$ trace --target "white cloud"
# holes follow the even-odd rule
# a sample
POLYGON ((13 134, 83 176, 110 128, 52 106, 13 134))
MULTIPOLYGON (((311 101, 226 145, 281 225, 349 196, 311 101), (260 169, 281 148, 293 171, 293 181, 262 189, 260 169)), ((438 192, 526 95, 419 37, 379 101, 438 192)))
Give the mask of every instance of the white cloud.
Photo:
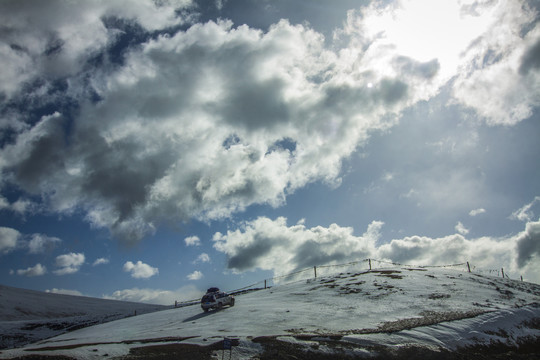
POLYGON ((200 241, 199 237, 195 236, 191 236, 184 239, 186 246, 199 246, 201 245, 201 241, 200 241))
POLYGON ((50 237, 42 234, 33 234, 28 244, 29 252, 33 254, 41 253, 52 250, 57 244, 61 242, 59 238, 54 237, 50 237))
POLYGON ((153 267, 140 261, 134 264, 133 262, 127 261, 123 267, 123 271, 131 273, 132 278, 142 278, 146 279, 158 274, 159 272, 158 268, 153 267))
POLYGON ((18 248, 27 248, 30 254, 36 254, 52 250, 61 240, 55 237, 51 237, 43 234, 34 234, 30 236, 21 234, 20 232, 14 229, 6 227, 0 227, 0 254, 9 252, 18 248))
MULTIPOLYGON (((285 19, 263 31, 222 21, 195 25, 174 34, 149 37, 148 41, 124 52, 124 61, 113 66, 85 62, 114 42, 121 29, 104 26, 105 17, 137 21, 142 31, 180 24, 184 20, 175 16, 174 8, 188 3, 138 2, 129 6, 122 2, 92 2, 81 6, 59 2, 25 9, 2 4, 0 19, 14 30, 10 43, 17 45, 0 49, 7 75, 1 91, 15 97, 22 83, 40 74, 40 78, 68 78, 68 89, 53 96, 49 82, 33 92, 37 104, 68 95, 81 109, 69 118, 73 124, 68 135, 61 110, 44 116, 33 126, 21 123, 13 140, 0 151, 0 170, 24 192, 42 195, 48 211, 67 214, 80 209, 93 226, 108 228, 113 236, 132 244, 155 232, 156 223, 193 218, 205 221, 225 218, 254 204, 283 205, 287 195, 317 180, 335 187, 340 184, 341 164, 376 131, 394 127, 404 109, 437 95, 443 87, 453 86, 456 101, 474 109, 491 123, 513 124, 523 119, 538 102, 537 69, 528 59, 538 31, 531 12, 518 1, 494 1, 471 9, 451 1, 400 1, 383 6, 379 1, 352 13, 329 47, 322 35, 306 25, 292 25, 285 19), (500 24, 504 24, 500 44, 495 40, 500 24), (516 29, 526 29, 530 30, 520 38, 516 29), (52 51, 54 60, 43 54, 52 51), (99 105, 88 99, 99 98, 99 105), (88 73, 80 73, 88 65, 88 73)), ((430 196, 433 203, 476 203, 472 197, 481 185, 462 172, 445 181, 426 181, 415 189, 423 196, 430 196)), ((23 117, 24 112, 13 114, 13 118, 23 117)))
POLYGON ((477 208, 479 209, 474 209, 469 212, 469 215, 473 217, 486 212, 486 210, 482 208, 477 208))
POLYGON ((540 202, 540 196, 536 196, 531 202, 525 205, 521 208, 515 211, 511 214, 510 218, 522 221, 527 222, 533 219, 535 213, 531 210, 536 203, 540 202))
POLYGON ((19 199, 10 205, 10 209, 15 212, 21 215, 25 215, 27 213, 35 211, 39 208, 38 204, 30 200, 26 199, 19 199))
POLYGON ((70 253, 57 256, 55 264, 59 269, 52 272, 57 275, 63 275, 70 274, 78 272, 80 268, 85 262, 85 257, 83 253, 70 253))
POLYGON ((194 264, 199 263, 207 263, 211 261, 209 255, 206 253, 201 253, 197 258, 197 259, 193 261, 194 264))
POLYGON ((464 235, 468 234, 469 232, 469 231, 462 223, 458 221, 458 222, 455 227, 455 229, 459 234, 464 235))
POLYGON ((264 217, 260 217, 253 221, 245 223, 242 229, 227 232, 227 234, 216 233, 213 238, 215 242, 214 247, 228 256, 228 268, 237 271, 253 270, 257 268, 274 271, 277 275, 289 273, 296 270, 323 264, 333 264, 365 259, 376 253, 375 245, 380 236, 379 231, 384 223, 376 221, 372 222, 365 233, 359 237, 353 235, 353 229, 349 227, 343 227, 333 224, 326 228, 320 226, 308 228, 301 223, 288 227, 286 223, 286 219, 282 217, 272 220, 264 217))
POLYGON ((199 271, 194 271, 194 272, 189 274, 186 276, 188 280, 193 280, 191 281, 200 280, 202 277, 203 279, 203 273, 199 271))
POLYGON ((45 266, 43 266, 39 263, 35 265, 35 266, 24 269, 17 270, 17 275, 24 276, 32 277, 35 276, 40 276, 44 275, 47 271, 45 266))
POLYGON ((454 83, 453 92, 457 101, 476 110, 478 114, 485 118, 488 124, 495 124, 512 125, 531 116, 533 108, 540 105, 540 89, 537 85, 540 80, 540 73, 537 66, 529 60, 530 56, 538 46, 538 39, 540 35, 540 28, 536 16, 536 11, 530 8, 526 1, 510 1, 498 0, 484 7, 481 11, 490 15, 491 21, 478 39, 462 55, 462 66, 465 71, 461 71, 454 83))
POLYGON ((0 197, 0 210, 6 209, 10 207, 9 201, 4 197, 1 194, 0 197))
POLYGON ((54 289, 49 289, 45 290, 45 292, 50 293, 67 295, 78 296, 84 296, 80 291, 74 290, 62 289, 52 288, 54 289))
POLYGON ((501 0, 479 3, 461 3, 451 0, 444 0, 434 3, 428 0, 402 0, 391 2, 384 6, 376 2, 362 9, 350 12, 344 29, 335 34, 339 37, 349 36, 363 49, 367 47, 362 58, 379 59, 380 65, 368 63, 376 73, 390 73, 398 67, 434 75, 426 82, 422 82, 420 92, 427 96, 440 89, 443 84, 451 83, 455 101, 473 109, 490 124, 502 124, 511 125, 529 117, 534 107, 539 105, 540 91, 537 85, 540 79, 540 73, 532 55, 537 48, 540 29, 536 20, 536 10, 530 7, 526 1, 501 0), (435 60, 439 67, 430 69, 427 65, 429 60, 435 60))
MULTIPOLYGON (((185 20, 175 12, 175 8, 184 8, 190 5, 190 1, 134 1, 124 0, 112 2, 108 1, 95 1, 78 3, 52 0, 45 3, 22 0, 0 2, 0 21, 6 30, 3 34, 3 41, 0 47, 0 58, 4 67, 0 75, 0 91, 10 97, 20 91, 24 83, 38 77, 44 80, 59 78, 75 74, 83 69, 88 57, 96 54, 114 41, 119 34, 119 29, 106 27, 106 19, 120 19, 126 21, 135 21, 148 31, 180 24, 185 20)), ((46 89, 51 84, 45 83, 42 87, 46 89)))
POLYGON ((92 266, 96 266, 104 264, 108 264, 110 261, 109 259, 103 258, 100 258, 96 259, 92 265, 92 266))
POLYGON ((13 250, 18 246, 18 242, 21 237, 20 232, 14 229, 6 227, 0 227, 0 253, 7 253, 13 250))
POLYGON ((194 217, 201 220, 220 219, 253 204, 283 205, 286 194, 314 181, 320 180, 333 185, 339 184, 340 162, 366 140, 368 131, 388 127, 387 119, 420 98, 415 93, 421 86, 409 86, 403 82, 398 71, 367 80, 362 76, 371 66, 370 61, 350 74, 356 60, 348 55, 324 49, 324 40, 321 35, 304 26, 294 26, 283 20, 265 32, 244 26, 233 29, 231 22, 196 24, 185 32, 152 40, 128 55, 125 66, 106 78, 95 72, 96 91, 102 99, 99 107, 86 104, 75 121, 84 125, 73 128, 78 141, 66 152, 62 132, 62 113, 43 117, 39 124, 19 135, 16 143, 4 149, 4 168, 23 166, 29 170, 16 180, 29 192, 47 191, 49 203, 56 211, 70 211, 82 204, 89 222, 98 227, 108 227, 116 237, 132 243, 154 232, 153 224, 172 217, 194 217), (31 152, 41 142, 49 144, 48 152, 31 152), (126 158, 136 158, 140 165, 135 172, 126 158), (365 87, 369 80, 375 85, 367 92, 365 87), (113 147, 118 156, 107 156, 113 147), (47 164, 34 168, 34 163, 47 164), (112 168, 116 176, 109 177, 112 168))
POLYGON ((175 303, 175 301, 199 300, 203 293, 194 286, 192 285, 188 285, 175 290, 167 290, 151 289, 147 288, 143 289, 135 288, 115 291, 112 295, 104 295, 103 298, 125 301, 139 302, 164 305, 171 305, 175 303))
POLYGON ((400 239, 394 239, 384 244, 376 245, 380 236, 381 222, 372 222, 362 236, 354 236, 352 228, 344 228, 332 223, 328 228, 320 227, 307 228, 303 225, 287 226, 284 217, 273 220, 266 218, 260 218, 246 223, 240 229, 222 234, 217 232, 214 236, 214 247, 228 256, 227 268, 241 272, 257 269, 272 270, 276 276, 319 265, 338 264, 371 258, 404 264, 423 265, 449 265, 468 261, 479 269, 498 269, 502 267, 515 276, 523 273, 528 280, 539 282, 540 278, 535 270, 539 268, 540 256, 540 222, 527 223, 525 231, 512 236, 500 238, 484 237, 468 239, 461 234, 456 234, 435 238, 423 236, 410 236, 400 239))

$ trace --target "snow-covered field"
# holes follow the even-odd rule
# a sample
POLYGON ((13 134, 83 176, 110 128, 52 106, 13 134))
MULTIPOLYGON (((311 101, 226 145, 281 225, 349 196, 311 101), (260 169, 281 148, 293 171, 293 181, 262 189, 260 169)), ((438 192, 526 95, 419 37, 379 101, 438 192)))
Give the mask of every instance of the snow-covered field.
POLYGON ((0 358, 10 358, 35 354, 90 359, 118 357, 131 358, 161 358, 165 356, 189 359, 222 358, 223 338, 237 339, 232 351, 232 359, 308 358, 312 359, 341 358, 356 358, 368 356, 401 357, 426 353, 441 359, 456 353, 476 352, 481 355, 503 351, 505 358, 521 351, 528 357, 534 358, 540 354, 540 285, 446 269, 425 269, 397 268, 343 273, 290 283, 238 296, 235 306, 204 314, 198 305, 145 314, 84 328, 19 348, 1 351, 0 358))
POLYGON ((83 327, 123 318, 130 316, 166 309, 167 307, 163 306, 101 299, 79 296, 74 296, 41 292, 10 287, 0 285, 0 349, 19 346, 57 335, 83 327))

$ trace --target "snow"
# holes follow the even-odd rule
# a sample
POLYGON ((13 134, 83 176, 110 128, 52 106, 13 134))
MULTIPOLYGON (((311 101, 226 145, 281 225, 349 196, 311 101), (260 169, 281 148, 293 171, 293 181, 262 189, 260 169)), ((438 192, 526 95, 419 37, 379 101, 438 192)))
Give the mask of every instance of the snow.
POLYGON ((127 355, 131 349, 144 346, 172 344, 194 344, 204 346, 220 342, 226 337, 239 339, 239 345, 234 348, 235 359, 248 359, 263 351, 265 346, 260 339, 269 339, 291 343, 298 347, 330 353, 343 344, 354 345, 347 351, 358 356, 369 354, 375 346, 399 347, 410 344, 436 349, 454 350, 464 346, 497 342, 518 346, 522 341, 540 338, 540 330, 530 322, 540 319, 540 285, 446 269, 428 269, 395 268, 383 270, 349 272, 299 281, 245 294, 237 297, 235 306, 204 314, 199 306, 190 306, 134 316, 77 330, 16 349, 5 350, 0 355, 0 359, 32 354, 64 355, 82 359, 93 359, 127 355))
POLYGON ((0 285, 0 348, 18 346, 29 342, 33 342, 61 334, 71 329, 101 323, 139 314, 162 310, 168 308, 164 306, 100 299, 88 297, 48 293, 5 286, 0 285))

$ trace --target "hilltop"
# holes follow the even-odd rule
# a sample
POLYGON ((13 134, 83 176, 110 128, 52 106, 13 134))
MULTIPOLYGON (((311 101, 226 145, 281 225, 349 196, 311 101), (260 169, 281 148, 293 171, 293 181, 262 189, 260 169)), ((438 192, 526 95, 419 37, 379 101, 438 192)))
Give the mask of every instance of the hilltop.
POLYGON ((0 349, 8 347, 15 347, 47 338, 80 328, 126 317, 166 309, 166 306, 103 299, 88 297, 49 293, 0 285, 0 349))
POLYGON ((221 355, 224 337, 234 339, 233 355, 235 359, 301 359, 360 358, 372 356, 384 358, 395 357, 451 358, 472 353, 478 357, 533 358, 539 355, 540 325, 540 285, 448 269, 394 268, 370 271, 348 272, 285 284, 239 296, 234 307, 203 313, 199 306, 190 306, 141 315, 81 329, 21 348, 3 351, 0 358, 39 354, 86 359, 120 357, 128 359, 137 358, 162 358, 209 359, 221 355))

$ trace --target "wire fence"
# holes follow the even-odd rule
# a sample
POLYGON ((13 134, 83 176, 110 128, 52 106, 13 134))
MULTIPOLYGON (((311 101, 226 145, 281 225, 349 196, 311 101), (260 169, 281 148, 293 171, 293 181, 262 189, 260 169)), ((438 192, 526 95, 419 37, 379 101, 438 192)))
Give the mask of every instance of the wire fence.
MULTIPOLYGON (((404 264, 388 261, 368 258, 361 260, 340 264, 319 265, 265 279, 238 289, 227 291, 230 295, 239 295, 254 291, 265 289, 277 285, 310 279, 335 274, 338 269, 342 272, 345 271, 360 271, 367 272, 383 268, 387 269, 391 267, 410 268, 424 269, 431 268, 454 268, 466 272, 501 277, 510 279, 509 274, 502 269, 480 269, 475 266, 471 266, 469 262, 441 265, 422 265, 404 264)), ((180 302, 176 301, 174 307, 180 307, 194 305, 199 303, 201 299, 194 299, 180 302)), ((520 280, 523 281, 522 275, 520 280)))

